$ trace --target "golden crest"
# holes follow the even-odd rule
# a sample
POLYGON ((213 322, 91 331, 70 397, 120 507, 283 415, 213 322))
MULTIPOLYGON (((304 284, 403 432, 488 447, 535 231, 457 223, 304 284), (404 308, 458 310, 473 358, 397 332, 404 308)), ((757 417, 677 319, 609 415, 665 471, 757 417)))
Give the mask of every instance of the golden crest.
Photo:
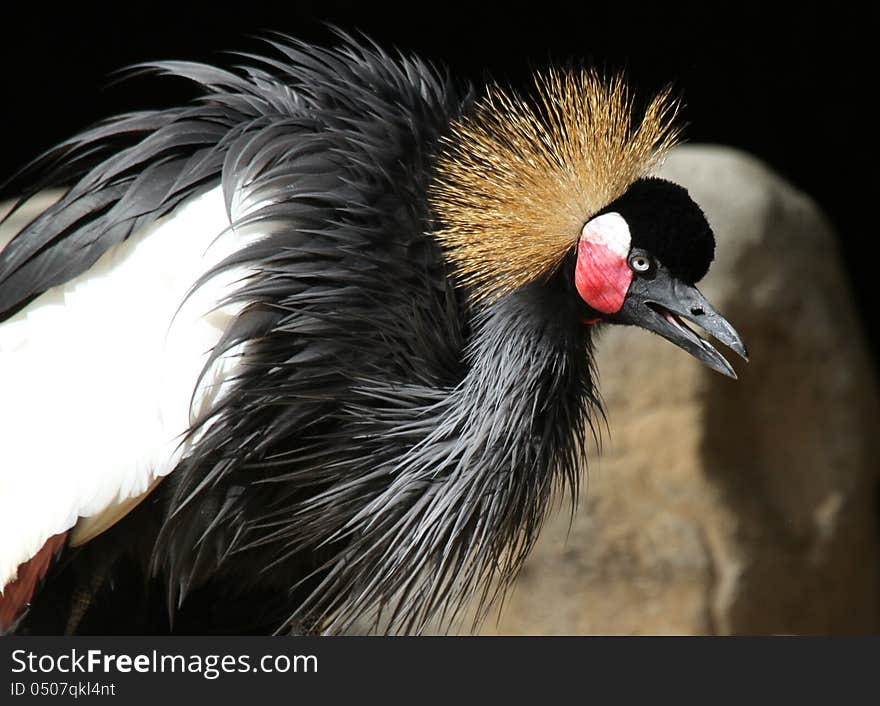
POLYGON ((472 286, 474 301, 493 299, 553 271, 576 242, 585 222, 624 193, 630 185, 656 168, 680 135, 675 123, 678 105, 666 90, 654 98, 634 125, 632 96, 621 76, 605 80, 594 69, 536 74, 536 96, 530 100, 517 97, 493 85, 471 115, 454 124, 438 160, 437 173, 430 192, 431 205, 440 225, 434 233, 455 265, 459 281, 472 286))

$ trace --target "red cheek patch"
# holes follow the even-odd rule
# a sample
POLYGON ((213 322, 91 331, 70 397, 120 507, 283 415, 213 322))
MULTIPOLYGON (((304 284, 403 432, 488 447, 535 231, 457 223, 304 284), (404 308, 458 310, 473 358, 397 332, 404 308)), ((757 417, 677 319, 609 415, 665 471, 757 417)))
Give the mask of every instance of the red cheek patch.
POLYGON ((616 313, 622 306, 633 276, 627 261, 631 240, 628 226, 623 218, 617 213, 608 213, 591 220, 584 227, 578 245, 577 262, 575 272, 575 286, 585 303, 597 311, 608 314, 616 313))

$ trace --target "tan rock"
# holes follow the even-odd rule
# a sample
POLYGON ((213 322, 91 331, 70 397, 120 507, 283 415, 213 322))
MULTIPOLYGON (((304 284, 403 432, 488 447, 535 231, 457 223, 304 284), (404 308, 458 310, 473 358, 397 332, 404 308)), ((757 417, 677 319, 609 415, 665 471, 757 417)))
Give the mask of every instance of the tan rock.
POLYGON ((718 240, 717 259, 701 288, 746 339, 753 362, 736 365, 741 380, 734 382, 714 373, 663 340, 636 329, 606 330, 598 347, 600 378, 610 426, 601 456, 590 459, 588 476, 570 530, 568 512, 554 514, 499 617, 486 621, 483 633, 528 634, 591 634, 876 633, 880 627, 877 512, 878 402, 875 380, 831 228, 814 203, 752 157, 723 147, 685 146, 672 153, 661 175, 686 186, 712 222, 718 240))

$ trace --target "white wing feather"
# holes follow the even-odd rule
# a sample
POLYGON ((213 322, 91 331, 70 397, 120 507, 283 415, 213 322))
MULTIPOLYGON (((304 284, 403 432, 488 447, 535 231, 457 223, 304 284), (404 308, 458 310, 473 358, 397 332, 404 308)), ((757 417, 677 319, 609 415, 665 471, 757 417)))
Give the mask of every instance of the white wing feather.
POLYGON ((162 476, 170 473, 187 449, 179 442, 189 426, 191 412, 222 393, 222 382, 235 362, 234 353, 223 357, 203 383, 190 410, 191 395, 207 358, 235 311, 214 308, 242 272, 216 277, 186 300, 192 284, 212 266, 242 246, 244 236, 230 229, 220 187, 179 206, 172 214, 108 251, 90 270, 68 283, 46 292, 17 315, 0 324, 0 588, 15 577, 18 565, 33 556, 51 535, 71 529, 83 517, 99 528, 130 505, 162 476))

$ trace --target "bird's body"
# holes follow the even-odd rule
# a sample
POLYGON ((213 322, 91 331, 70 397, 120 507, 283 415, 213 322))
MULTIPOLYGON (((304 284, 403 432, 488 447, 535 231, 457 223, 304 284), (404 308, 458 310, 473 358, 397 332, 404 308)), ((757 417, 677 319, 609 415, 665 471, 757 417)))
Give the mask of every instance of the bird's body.
MULTIPOLYGON (((474 98, 428 65, 347 40, 336 50, 279 42, 282 60, 266 59, 238 74, 191 63, 158 64, 158 71, 186 76, 201 86, 205 97, 187 107, 124 116, 85 132, 48 157, 58 168, 39 186, 72 180, 72 189, 0 251, 0 581, 0 628, 31 632, 203 632, 340 631, 384 608, 387 627, 412 631, 492 583, 507 584, 528 552, 555 491, 577 482, 584 441, 597 400, 590 363, 593 309, 581 261, 554 243, 554 266, 526 279, 508 270, 492 275, 484 255, 473 272, 459 256, 461 182, 443 159, 465 164, 455 131, 472 109, 474 98)), ((624 192, 643 167, 624 164, 634 172, 581 217, 585 221, 624 192)), ((662 130, 641 146, 661 149, 666 139, 662 130)))

